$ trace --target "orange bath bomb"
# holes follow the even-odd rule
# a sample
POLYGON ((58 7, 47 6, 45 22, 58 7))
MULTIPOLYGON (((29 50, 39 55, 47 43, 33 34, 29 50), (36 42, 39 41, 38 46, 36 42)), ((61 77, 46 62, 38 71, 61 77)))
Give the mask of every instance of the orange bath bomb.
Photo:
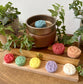
POLYGON ((80 56, 81 52, 81 51, 78 47, 74 46, 69 46, 71 47, 68 47, 67 51, 67 55, 72 58, 76 58, 80 56))

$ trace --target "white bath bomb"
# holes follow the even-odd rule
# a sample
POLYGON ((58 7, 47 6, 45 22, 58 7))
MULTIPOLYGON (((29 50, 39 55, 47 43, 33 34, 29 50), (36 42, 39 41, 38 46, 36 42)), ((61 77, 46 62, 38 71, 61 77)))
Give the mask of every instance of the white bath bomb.
POLYGON ((68 75, 74 75, 76 73, 76 69, 75 66, 69 63, 68 63, 64 65, 63 68, 64 73, 68 75))

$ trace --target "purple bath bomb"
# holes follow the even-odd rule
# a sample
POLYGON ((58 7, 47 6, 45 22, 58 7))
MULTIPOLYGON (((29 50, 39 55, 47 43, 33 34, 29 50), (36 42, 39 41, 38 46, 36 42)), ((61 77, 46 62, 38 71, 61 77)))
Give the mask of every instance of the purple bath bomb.
POLYGON ((51 73, 56 71, 58 67, 56 62, 54 61, 49 61, 47 62, 45 67, 47 71, 51 73))

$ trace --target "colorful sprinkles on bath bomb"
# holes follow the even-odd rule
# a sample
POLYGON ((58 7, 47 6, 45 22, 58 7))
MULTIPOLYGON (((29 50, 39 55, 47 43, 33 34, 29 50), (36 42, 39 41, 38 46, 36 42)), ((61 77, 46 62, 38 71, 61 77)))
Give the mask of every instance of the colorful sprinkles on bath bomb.
POLYGON ((40 66, 41 62, 41 60, 39 58, 35 57, 34 57, 30 60, 29 64, 31 68, 38 68, 40 66))
POLYGON ((10 63, 14 61, 14 55, 10 53, 8 54, 7 54, 4 56, 4 60, 6 63, 10 63))
POLYGON ((35 27, 40 28, 46 27, 46 22, 43 20, 39 20, 35 22, 35 27))
POLYGON ((55 61, 48 61, 46 64, 45 69, 49 72, 51 73, 56 71, 58 67, 55 61))
POLYGON ((26 57, 22 56, 18 56, 15 60, 15 62, 18 66, 22 66, 25 65, 26 61, 26 57))

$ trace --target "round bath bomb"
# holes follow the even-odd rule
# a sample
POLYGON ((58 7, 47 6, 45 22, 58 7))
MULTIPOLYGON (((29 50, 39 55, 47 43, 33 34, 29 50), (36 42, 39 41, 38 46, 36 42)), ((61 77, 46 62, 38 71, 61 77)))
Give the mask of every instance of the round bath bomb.
POLYGON ((18 56, 15 60, 15 62, 18 66, 22 66, 25 65, 26 61, 26 57, 22 56, 18 56))
POLYGON ((67 55, 72 58, 76 58, 80 56, 81 52, 81 51, 78 47, 74 46, 69 46, 71 47, 68 47, 67 51, 67 55))
POLYGON ((68 75, 74 75, 76 73, 76 69, 75 66, 69 63, 68 63, 64 65, 63 68, 64 73, 68 75))
POLYGON ((10 63, 14 61, 14 55, 10 53, 8 54, 7 54, 4 56, 4 60, 6 63, 10 63))
POLYGON ((51 73, 56 71, 57 69, 57 65, 55 61, 48 61, 46 64, 45 69, 49 72, 51 73))
POLYGON ((39 58, 35 57, 31 59, 29 63, 30 67, 33 68, 38 68, 40 66, 41 62, 41 60, 39 58))
POLYGON ((39 20, 35 22, 35 27, 40 28, 46 27, 46 22, 43 20, 39 20))
POLYGON ((59 55, 64 53, 65 48, 64 45, 65 44, 59 43, 55 43, 54 45, 53 43, 52 49, 54 53, 59 55))

